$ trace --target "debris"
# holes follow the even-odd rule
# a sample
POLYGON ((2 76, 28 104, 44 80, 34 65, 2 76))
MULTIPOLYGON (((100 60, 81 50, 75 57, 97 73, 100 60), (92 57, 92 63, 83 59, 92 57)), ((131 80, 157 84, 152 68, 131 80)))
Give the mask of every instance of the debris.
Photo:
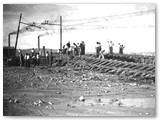
POLYGON ((53 105, 53 103, 49 101, 48 104, 53 105))
POLYGON ((149 115, 151 114, 147 112, 147 113, 144 114, 149 115))
POLYGON ((98 102, 101 102, 101 99, 99 97, 98 102))
POLYGON ((57 92, 57 94, 61 94, 61 92, 57 92))
POLYGON ((109 93, 111 91, 107 90, 103 90, 100 92, 105 93, 109 93))
POLYGON ((82 95, 79 99, 79 100, 84 102, 85 100, 83 96, 82 95))
POLYGON ((120 101, 118 101, 114 103, 118 106, 118 107, 122 105, 123 103, 120 101))
POLYGON ((49 108, 49 106, 44 107, 47 108, 49 108))
POLYGON ((44 102, 41 100, 38 101, 39 105, 40 104, 44 102))
POLYGON ((15 98, 14 103, 21 103, 16 99, 15 98))
POLYGON ((66 105, 69 107, 72 105, 68 104, 66 105))
POLYGON ((117 102, 119 100, 116 98, 111 100, 113 102, 117 102))
POLYGON ((90 103, 91 106, 94 106, 94 104, 90 103))
POLYGON ((36 102, 34 102, 34 105, 38 105, 38 103, 36 102))
POLYGON ((120 89, 123 91, 126 89, 124 88, 120 89))
POLYGON ((136 86, 138 84, 134 83, 129 83, 130 86, 136 86))

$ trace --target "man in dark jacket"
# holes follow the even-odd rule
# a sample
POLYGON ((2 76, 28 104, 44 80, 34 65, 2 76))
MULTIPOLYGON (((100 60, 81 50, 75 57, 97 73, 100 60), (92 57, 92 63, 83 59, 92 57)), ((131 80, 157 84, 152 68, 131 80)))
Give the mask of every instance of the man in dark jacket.
POLYGON ((49 65, 51 66, 52 65, 53 57, 52 49, 50 49, 49 58, 49 65))

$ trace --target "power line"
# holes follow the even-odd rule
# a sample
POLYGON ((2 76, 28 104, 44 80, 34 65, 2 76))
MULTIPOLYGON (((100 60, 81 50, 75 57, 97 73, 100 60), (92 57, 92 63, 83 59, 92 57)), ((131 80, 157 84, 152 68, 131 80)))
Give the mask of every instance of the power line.
POLYGON ((28 23, 32 23, 30 22, 24 18, 22 17, 23 20, 28 23))
POLYGON ((122 14, 118 15, 107 16, 99 17, 90 18, 86 19, 82 19, 72 20, 62 21, 64 22, 68 22, 69 21, 69 22, 73 21, 71 22, 76 21, 83 21, 87 20, 90 22, 76 23, 78 24, 66 25, 64 26, 72 26, 85 24, 97 22, 101 22, 98 20, 94 20, 97 19, 107 20, 105 21, 110 20, 119 19, 129 17, 138 16, 142 15, 149 14, 155 11, 156 10, 149 10, 147 11, 142 11, 131 13, 122 14), (92 21, 93 20, 95 21, 92 21))

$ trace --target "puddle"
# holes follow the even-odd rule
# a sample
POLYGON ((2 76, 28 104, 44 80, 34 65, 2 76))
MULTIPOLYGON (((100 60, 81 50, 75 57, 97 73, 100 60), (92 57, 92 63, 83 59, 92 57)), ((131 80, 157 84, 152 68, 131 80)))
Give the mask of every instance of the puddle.
POLYGON ((149 108, 155 108, 155 98, 138 98, 134 99, 125 99, 119 100, 122 102, 122 106, 130 107, 134 107, 149 108))
POLYGON ((110 105, 108 104, 112 105, 116 105, 115 103, 121 102, 120 103, 122 104, 119 106, 126 107, 134 107, 149 108, 155 108, 156 106, 155 102, 155 98, 138 98, 132 99, 134 98, 122 99, 117 99, 116 101, 113 99, 107 99, 103 98, 99 101, 98 101, 95 99, 86 100, 84 103, 84 106, 89 106, 93 105, 91 106, 100 105, 104 105, 102 106, 106 105, 110 105))

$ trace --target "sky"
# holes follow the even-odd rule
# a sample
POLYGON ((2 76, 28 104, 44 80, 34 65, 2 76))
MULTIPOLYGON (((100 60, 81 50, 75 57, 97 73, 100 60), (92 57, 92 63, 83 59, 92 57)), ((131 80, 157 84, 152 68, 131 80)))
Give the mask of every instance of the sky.
MULTIPOLYGON (((8 35, 9 33, 17 31, 19 16, 22 12, 22 21, 28 23, 32 22, 41 23, 46 20, 49 20, 50 22, 59 24, 60 15, 62 18, 62 25, 63 31, 62 35, 63 45, 67 43, 68 41, 78 43, 82 41, 86 42, 86 51, 91 52, 95 52, 95 45, 97 41, 101 42, 103 49, 108 53, 108 46, 107 41, 113 40, 114 44, 114 52, 118 52, 119 48, 118 43, 121 43, 125 45, 124 52, 128 53, 133 52, 155 52, 155 4, 3 4, 3 45, 6 46, 8 45, 8 35)), ((25 31, 19 34, 18 44, 17 48, 23 49, 32 48, 32 47, 37 48, 37 44, 38 36, 46 34, 46 35, 41 37, 41 42, 40 46, 46 46, 46 48, 59 49, 60 45, 60 41, 59 26, 48 26, 42 30, 34 29, 34 31, 25 31)), ((15 45, 16 34, 11 35, 11 46, 15 45)), ((20 28, 24 29, 27 25, 21 24, 20 28)))

